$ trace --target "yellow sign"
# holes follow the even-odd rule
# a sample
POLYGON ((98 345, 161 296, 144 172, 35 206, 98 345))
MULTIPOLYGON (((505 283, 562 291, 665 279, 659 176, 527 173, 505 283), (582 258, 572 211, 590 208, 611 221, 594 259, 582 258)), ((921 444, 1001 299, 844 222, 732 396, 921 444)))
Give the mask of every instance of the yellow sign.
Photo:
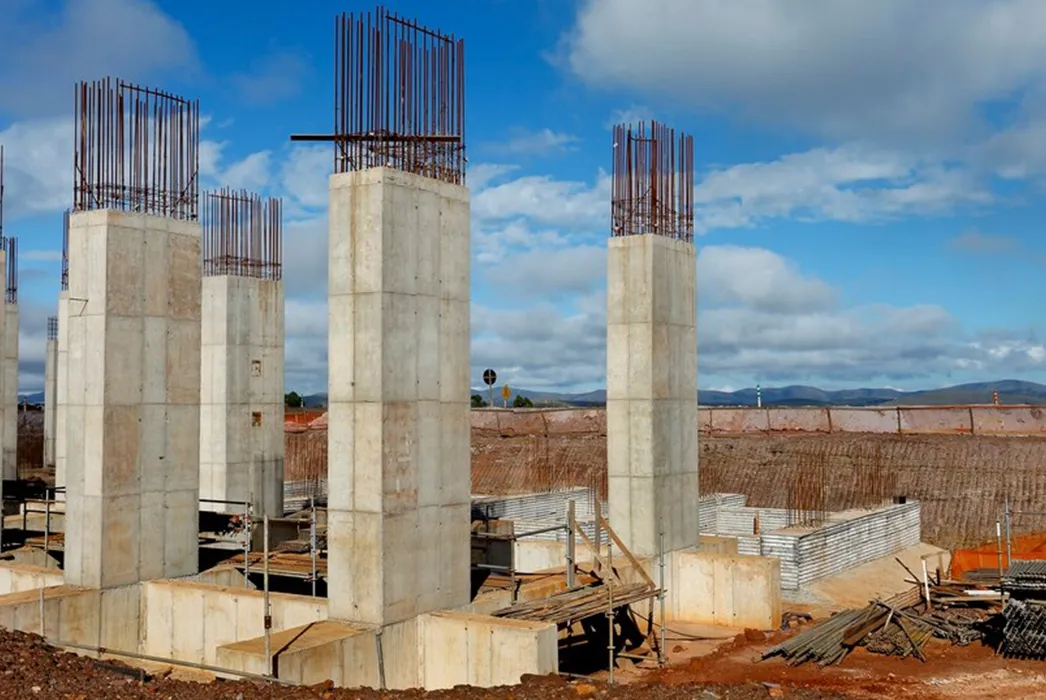
POLYGON ((504 385, 501 393, 504 400, 507 401, 510 397, 511 393, 510 389, 508 385, 504 385))

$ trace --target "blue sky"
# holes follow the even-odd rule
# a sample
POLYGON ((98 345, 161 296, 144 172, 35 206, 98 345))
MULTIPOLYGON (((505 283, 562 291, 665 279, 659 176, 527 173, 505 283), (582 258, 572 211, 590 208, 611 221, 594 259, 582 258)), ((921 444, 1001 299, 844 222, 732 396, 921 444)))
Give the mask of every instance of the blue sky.
MULTIPOLYGON (((1046 4, 1038 0, 803 0, 448 0, 442 3, 389 0, 387 7, 466 39, 468 151, 472 197, 473 382, 488 365, 515 388, 581 390, 602 387, 605 373, 605 249, 609 211, 610 123, 654 117, 695 135, 700 385, 716 389, 801 383, 831 388, 866 386, 921 387, 1006 378, 1046 381, 1046 350, 1040 305, 1046 260, 1041 224, 1046 218, 1046 4)), ((41 388, 46 317, 56 312, 62 210, 72 201, 72 88, 76 80, 112 75, 200 98, 204 119, 201 173, 205 187, 229 185, 281 196, 285 200, 288 389, 322 391, 326 382, 326 180, 331 168, 331 147, 289 143, 290 133, 328 131, 332 120, 332 23, 335 12, 373 9, 367 4, 313 0, 307 3, 177 0, 3 0, 0 4, 0 141, 7 149, 6 233, 20 237, 22 390, 41 388)))

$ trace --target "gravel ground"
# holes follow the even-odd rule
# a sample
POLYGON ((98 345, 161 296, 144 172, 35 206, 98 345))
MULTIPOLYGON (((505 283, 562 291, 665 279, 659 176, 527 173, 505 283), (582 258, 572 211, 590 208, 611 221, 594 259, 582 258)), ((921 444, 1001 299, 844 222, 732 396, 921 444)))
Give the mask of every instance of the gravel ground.
POLYGON ((199 683, 154 677, 140 680, 137 671, 112 662, 102 663, 51 648, 34 635, 0 630, 0 698, 9 699, 19 698, 77 700, 144 698, 179 700, 252 700, 314 698, 357 698, 361 700, 376 700, 380 697, 461 700, 570 700, 587 697, 598 700, 749 700, 780 696, 805 700, 846 697, 814 690, 790 689, 786 693, 771 684, 744 684, 727 687, 703 684, 684 684, 668 685, 641 683, 611 687, 595 682, 569 681, 564 677, 528 677, 518 686, 491 689, 462 687, 429 693, 414 691, 382 693, 364 690, 333 690, 326 687, 305 688, 246 682, 226 682, 199 683))

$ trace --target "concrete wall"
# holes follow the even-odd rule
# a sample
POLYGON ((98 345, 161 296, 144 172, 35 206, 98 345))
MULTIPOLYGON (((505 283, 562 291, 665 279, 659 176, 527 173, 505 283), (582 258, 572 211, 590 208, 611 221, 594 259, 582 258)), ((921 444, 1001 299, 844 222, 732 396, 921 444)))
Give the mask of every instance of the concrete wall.
MULTIPOLYGON (((304 685, 313 685, 329 680, 339 687, 380 687, 382 672, 378 651, 380 644, 385 686, 389 689, 423 688, 433 690, 465 685, 488 687, 518 683, 524 674, 546 675, 558 671, 558 641, 556 625, 504 619, 466 612, 441 611, 376 630, 333 621, 323 622, 285 630, 271 635, 270 644, 274 658, 273 665, 280 679, 304 685)), ((264 639, 256 638, 220 647, 216 659, 223 668, 257 674, 265 672, 264 639)))
POLYGON ((774 558, 688 551, 671 553, 669 560, 671 583, 667 592, 666 613, 670 619, 695 623, 775 631, 781 625, 781 586, 779 561, 774 558))
POLYGON ((330 177, 329 268, 328 563, 331 619, 384 626, 430 611, 463 606, 469 602, 470 513, 469 358, 469 194, 466 188, 390 169, 375 168, 330 177))
POLYGON ((40 589, 48 587, 64 585, 64 576, 61 570, 55 567, 48 568, 21 564, 14 564, 2 563, 0 567, 0 595, 40 589))
MULTIPOLYGON (((699 407, 697 421, 698 432, 708 434, 781 433, 858 433, 1023 436, 1046 436, 1046 407, 981 405, 973 406, 842 407, 781 408, 729 407, 699 407)), ((578 408, 574 409, 478 409, 471 411, 472 430, 495 433, 505 437, 530 435, 607 434, 604 408, 578 408)))
POLYGON ((687 242, 650 234, 610 238, 608 245, 607 318, 607 475, 609 518, 624 543, 638 556, 652 555, 659 551, 660 533, 664 531, 664 546, 669 552, 698 544, 698 500, 697 411, 696 264, 694 245, 687 242))
POLYGON ((0 595, 0 627, 37 634, 42 632, 51 643, 68 642, 138 653, 141 615, 140 587, 136 584, 103 590, 61 585, 0 595), (41 629, 41 606, 43 610, 44 625, 41 629))
MULTIPOLYGON (((259 637, 264 634, 264 595, 261 591, 219 586, 187 581, 154 581, 143 584, 143 653, 151 655, 196 663, 216 664, 218 646, 259 637)), ((293 595, 270 593, 273 630, 278 631, 326 619, 327 605, 324 599, 293 595)))
MULTIPOLYGON (((56 398, 55 429, 55 485, 61 487, 66 486, 66 471, 68 444, 67 428, 68 424, 67 414, 69 397, 68 390, 68 352, 69 300, 68 291, 62 290, 59 295, 58 306, 58 322, 56 398)), ((64 500, 65 496, 61 493, 57 495, 58 500, 64 500)))
POLYGON ((1046 409, 1030 406, 985 406, 921 406, 878 408, 718 408, 702 407, 699 411, 699 430, 714 434, 740 434, 753 432, 786 433, 877 433, 919 435, 926 434, 1014 436, 1046 436, 1046 409))
POLYGON ((193 574, 197 569, 198 534, 201 241, 200 224, 138 214, 105 210, 74 213, 70 215, 67 499, 65 545, 66 583, 94 588, 118 586, 140 581, 193 574))
MULTIPOLYGON (((225 275, 203 278, 200 410, 200 499, 253 502, 255 516, 283 517, 284 438, 283 433, 284 381, 284 298, 282 281, 225 275)), ((241 506, 204 503, 204 508, 221 512, 242 512, 241 506)))
POLYGON ((5 303, 3 352, 4 360, 2 369, 3 375, 3 401, 5 408, 3 416, 3 478, 11 480, 18 478, 17 440, 18 424, 18 411, 19 313, 18 303, 5 303))

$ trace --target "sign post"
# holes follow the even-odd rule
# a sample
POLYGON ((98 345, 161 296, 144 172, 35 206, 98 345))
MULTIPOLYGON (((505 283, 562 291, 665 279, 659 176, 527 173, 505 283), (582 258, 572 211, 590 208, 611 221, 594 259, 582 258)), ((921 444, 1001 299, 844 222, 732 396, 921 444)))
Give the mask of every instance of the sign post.
POLYGON ((496 372, 492 369, 487 368, 483 373, 483 381, 488 386, 489 402, 490 407, 494 408, 493 393, 493 386, 496 382, 497 378, 496 372))
POLYGON ((503 403, 503 407, 507 408, 507 402, 511 395, 511 391, 508 385, 503 385, 502 392, 503 403))

